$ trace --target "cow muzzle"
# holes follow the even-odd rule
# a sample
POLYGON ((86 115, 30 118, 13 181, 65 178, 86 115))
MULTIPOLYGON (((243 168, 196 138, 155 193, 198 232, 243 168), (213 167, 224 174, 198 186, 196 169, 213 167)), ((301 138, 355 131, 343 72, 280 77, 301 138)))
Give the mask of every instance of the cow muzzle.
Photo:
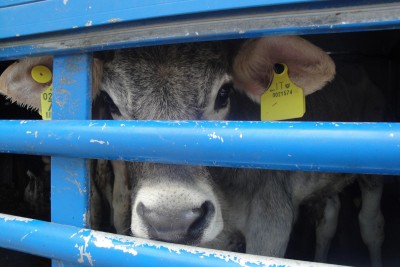
POLYGON ((134 236, 153 239, 161 241, 191 245, 198 245, 213 240, 220 233, 223 228, 223 223, 220 205, 210 185, 205 184, 201 186, 190 187, 182 184, 170 184, 163 185, 143 187, 138 190, 136 198, 132 207, 132 214, 131 229, 134 236))

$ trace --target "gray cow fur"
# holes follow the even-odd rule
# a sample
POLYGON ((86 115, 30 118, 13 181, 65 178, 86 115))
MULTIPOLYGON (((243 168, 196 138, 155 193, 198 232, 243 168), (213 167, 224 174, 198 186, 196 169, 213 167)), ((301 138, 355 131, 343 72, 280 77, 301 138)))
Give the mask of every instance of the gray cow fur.
MULTIPOLYGON (((300 204, 320 197, 326 198, 334 195, 355 179, 357 175, 225 168, 212 168, 201 166, 186 166, 130 162, 111 162, 111 166, 98 160, 99 168, 112 169, 114 178, 113 189, 108 180, 106 197, 113 208, 111 216, 118 233, 125 233, 129 229, 134 236, 178 243, 233 250, 231 239, 245 239, 247 253, 283 257, 300 204)), ((246 41, 212 42, 171 45, 120 50, 103 54, 94 63, 93 77, 94 81, 93 96, 98 99, 105 92, 107 107, 113 119, 166 120, 212 120, 254 118, 254 106, 241 103, 233 99, 226 99, 226 93, 240 98, 240 93, 232 93, 233 89, 246 95, 257 103, 272 77, 272 66, 277 63, 284 63, 288 65, 290 77, 295 84, 303 88, 306 95, 311 94, 325 86, 335 76, 335 65, 328 55, 303 39, 293 36, 260 38, 246 41)), ((15 101, 39 109, 37 92, 45 88, 16 73, 25 73, 38 63, 51 67, 51 58, 45 57, 19 61, 4 72, 0 79, 0 91, 15 101)), ((328 102, 337 112, 336 100, 346 107, 352 104, 337 98, 336 90, 347 92, 348 87, 340 86, 329 91, 328 102)), ((328 105, 317 101, 314 105, 310 105, 313 115, 309 119, 324 118, 328 105)), ((93 177, 104 182, 107 176, 100 172, 93 177)), ((93 203, 100 200, 92 197, 93 203)))

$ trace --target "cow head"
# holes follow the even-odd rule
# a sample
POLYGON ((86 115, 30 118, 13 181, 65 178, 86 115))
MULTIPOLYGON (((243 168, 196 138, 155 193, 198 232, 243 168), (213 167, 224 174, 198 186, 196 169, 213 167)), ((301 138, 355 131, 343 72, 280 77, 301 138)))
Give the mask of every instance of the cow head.
MULTIPOLYGON (((332 60, 321 50, 303 39, 293 36, 254 39, 239 43, 227 42, 212 42, 145 47, 114 51, 104 61, 96 60, 94 64, 94 95, 104 95, 113 119, 136 120, 222 120, 227 117, 230 107, 230 94, 234 89, 244 92, 257 103, 271 81, 274 63, 284 63, 288 66, 290 79, 303 89, 306 95, 320 89, 333 78, 335 72, 332 60)), ((198 245, 214 239, 224 227, 223 211, 224 207, 223 197, 206 166, 187 166, 131 162, 127 162, 126 167, 132 183, 132 199, 131 230, 134 236, 187 244, 198 245)), ((0 78, 0 92, 21 103, 39 110, 39 94, 46 88, 35 83, 30 77, 30 68, 41 63, 51 67, 51 59, 46 57, 21 60, 8 68, 0 78)))

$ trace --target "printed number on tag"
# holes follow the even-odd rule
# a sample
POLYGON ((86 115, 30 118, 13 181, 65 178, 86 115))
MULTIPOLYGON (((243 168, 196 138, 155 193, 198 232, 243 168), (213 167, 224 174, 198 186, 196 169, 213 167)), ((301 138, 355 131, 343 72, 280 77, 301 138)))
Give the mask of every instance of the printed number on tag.
POLYGON ((41 95, 41 115, 43 120, 51 120, 52 116, 52 86, 49 86, 41 95))
POLYGON ((295 85, 290 79, 288 75, 288 67, 284 64, 279 65, 284 68, 279 74, 274 68, 274 76, 270 86, 261 97, 261 121, 272 121, 299 118, 303 116, 305 112, 305 99, 302 88, 295 85))

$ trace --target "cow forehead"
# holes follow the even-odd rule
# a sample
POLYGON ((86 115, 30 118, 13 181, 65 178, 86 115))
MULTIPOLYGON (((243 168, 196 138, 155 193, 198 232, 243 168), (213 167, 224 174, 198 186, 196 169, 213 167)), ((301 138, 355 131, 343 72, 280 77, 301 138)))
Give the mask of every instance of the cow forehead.
POLYGON ((102 89, 108 93, 125 117, 136 119, 198 119, 201 112, 207 106, 208 96, 215 86, 216 81, 229 71, 229 56, 224 46, 218 43, 199 43, 195 44, 172 45, 157 47, 147 47, 117 51, 112 60, 105 64, 102 89))

